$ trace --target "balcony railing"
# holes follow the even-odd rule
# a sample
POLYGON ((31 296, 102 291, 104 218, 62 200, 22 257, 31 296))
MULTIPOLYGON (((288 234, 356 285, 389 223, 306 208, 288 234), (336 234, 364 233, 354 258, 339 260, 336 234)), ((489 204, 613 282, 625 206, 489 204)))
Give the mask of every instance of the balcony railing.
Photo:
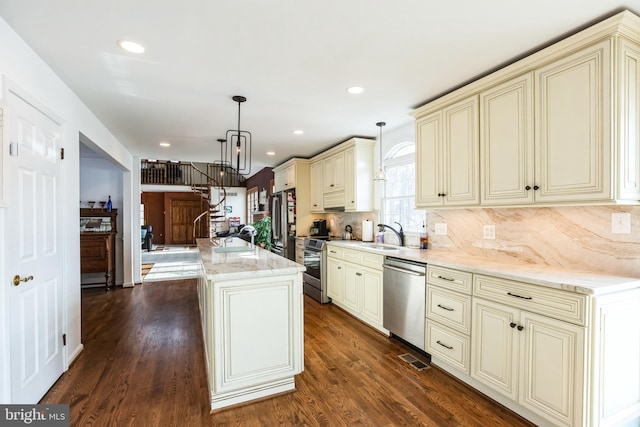
MULTIPOLYGON (((193 170, 190 162, 155 161, 145 160, 141 160, 141 184, 146 185, 182 185, 190 186, 207 185, 206 177, 202 174, 193 170)), ((245 178, 227 165, 215 164, 200 164, 201 169, 207 171, 207 175, 215 178, 221 186, 228 187, 246 187, 245 178)))

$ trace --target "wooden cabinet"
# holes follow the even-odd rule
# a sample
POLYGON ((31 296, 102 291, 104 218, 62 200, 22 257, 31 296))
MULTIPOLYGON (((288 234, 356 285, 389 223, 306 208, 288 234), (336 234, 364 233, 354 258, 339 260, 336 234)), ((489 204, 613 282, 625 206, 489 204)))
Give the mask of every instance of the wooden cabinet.
POLYGON ((310 211, 314 213, 320 213, 324 212, 323 197, 324 196, 323 179, 323 165, 322 161, 315 161, 310 164, 310 198, 311 202, 310 211))
POLYGON ((389 333, 382 328, 383 302, 383 276, 382 267, 384 256, 354 249, 344 248, 329 245, 327 261, 328 287, 328 294, 333 303, 373 327, 387 334, 389 333))
POLYGON ((472 340, 473 344, 472 377, 510 398, 556 425, 582 425, 584 385, 585 343, 586 331, 583 327, 481 299, 475 297, 473 305, 474 314, 472 340))
POLYGON ((102 209, 80 209, 80 260, 82 280, 82 285, 86 286, 100 284, 104 284, 108 291, 115 285, 115 268, 116 264, 115 253, 115 237, 117 233, 117 210, 113 209, 110 213, 102 209), (105 280, 100 279, 102 274, 105 280))
POLYGON ((474 95, 416 120, 416 135, 417 139, 416 150, 417 167, 416 174, 416 204, 417 208, 447 206, 471 206, 479 204, 479 163, 478 96, 474 95))

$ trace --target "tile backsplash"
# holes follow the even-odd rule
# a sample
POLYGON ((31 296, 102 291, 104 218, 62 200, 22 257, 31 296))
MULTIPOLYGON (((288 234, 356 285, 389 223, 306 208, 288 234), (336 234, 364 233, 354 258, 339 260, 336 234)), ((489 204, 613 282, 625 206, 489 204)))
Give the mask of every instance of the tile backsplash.
POLYGON ((431 248, 485 257, 514 259, 539 264, 568 267, 610 274, 640 278, 640 206, 589 206, 569 207, 558 207, 434 210, 428 210, 426 214, 431 248), (612 233, 612 213, 629 213, 631 217, 631 234, 612 233), (495 240, 483 239, 483 225, 495 225, 495 240), (435 234, 435 223, 446 223, 448 235, 444 236, 435 234))

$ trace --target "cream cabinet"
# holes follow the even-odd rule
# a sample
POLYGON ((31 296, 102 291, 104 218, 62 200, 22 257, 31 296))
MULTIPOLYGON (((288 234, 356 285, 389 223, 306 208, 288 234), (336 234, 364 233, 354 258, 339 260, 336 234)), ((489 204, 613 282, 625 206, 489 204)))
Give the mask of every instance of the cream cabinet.
POLYGON ((314 213, 319 213, 324 212, 323 199, 324 192, 323 183, 323 163, 320 161, 315 161, 310 164, 310 200, 311 202, 310 211, 314 213))
POLYGON ((295 262, 299 264, 304 265, 304 237, 296 237, 295 242, 295 262))
POLYGON ((473 304, 474 317, 472 338, 473 344, 472 377, 514 400, 524 407, 533 411, 554 424, 571 426, 583 424, 584 369, 585 361, 585 328, 580 326, 524 311, 505 305, 476 298, 473 304))
POLYGON ((447 206, 471 206, 479 204, 479 159, 478 96, 474 95, 420 118, 416 121, 416 157, 417 161, 416 178, 416 208, 447 206))
POLYGON ((607 39, 535 70, 536 91, 535 102, 536 171, 535 196, 536 202, 555 202, 612 200, 612 180, 611 78, 611 40, 607 39))
POLYGON ((282 169, 274 170, 274 180, 275 192, 290 190, 296 187, 296 164, 294 163, 289 165, 288 165, 282 169))
POLYGON ((480 170, 481 188, 481 205, 526 204, 533 203, 536 184, 534 174, 533 95, 533 73, 528 73, 480 93, 480 150, 481 166, 480 170))
POLYGON ((2 153, 0 153, 0 207, 4 207, 8 206, 7 201, 7 186, 6 182, 7 170, 7 161, 6 156, 8 156, 9 150, 9 143, 8 138, 5 137, 4 133, 8 132, 7 128, 4 124, 5 117, 3 113, 3 105, 4 104, 0 103, 0 149, 2 149, 2 153))
POLYGON ((336 191, 340 191, 344 190, 345 177, 344 174, 344 168, 345 162, 344 151, 340 151, 323 160, 324 186, 324 193, 330 193, 336 191))
POLYGON ((471 310, 471 286, 472 274, 470 273, 443 267, 427 265, 426 302, 425 345, 425 351, 454 368, 466 374, 470 373, 470 348, 471 310))
POLYGON ((367 212, 373 210, 373 149, 376 141, 360 138, 353 138, 313 158, 310 162, 314 168, 311 179, 311 188, 314 193, 311 197, 315 200, 311 207, 314 212, 333 209, 343 209, 348 212, 367 212))
POLYGON ((462 87, 417 109, 413 115, 416 119, 417 164, 416 175, 416 207, 446 207, 636 203, 640 202, 640 117, 637 107, 640 101, 640 18, 628 12, 623 12, 462 87), (471 116, 473 108, 468 102, 479 95, 479 171, 475 170, 470 152, 462 143, 473 127, 472 118, 460 115, 466 103, 471 116), (480 198, 472 197, 464 190, 473 176, 479 183, 480 198))
POLYGON ((382 327, 383 317, 383 274, 382 267, 384 256, 354 249, 338 247, 329 243, 327 262, 327 292, 333 303, 371 326, 387 334, 389 333, 382 327))

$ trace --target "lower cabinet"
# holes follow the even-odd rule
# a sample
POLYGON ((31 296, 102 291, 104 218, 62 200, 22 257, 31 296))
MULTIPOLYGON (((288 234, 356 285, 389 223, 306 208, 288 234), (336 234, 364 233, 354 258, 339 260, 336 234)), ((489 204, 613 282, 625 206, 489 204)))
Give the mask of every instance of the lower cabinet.
POLYGON ((382 325, 383 319, 383 277, 382 264, 385 257, 357 250, 342 248, 329 248, 327 260, 327 292, 333 303, 373 327, 387 334, 382 325), (345 262, 344 258, 350 260, 345 262))
POLYGON ((511 307, 477 298, 473 301, 473 314, 471 376, 481 382, 554 423, 561 425, 582 425, 582 408, 584 385, 585 345, 585 328, 565 322, 527 312, 511 307))

